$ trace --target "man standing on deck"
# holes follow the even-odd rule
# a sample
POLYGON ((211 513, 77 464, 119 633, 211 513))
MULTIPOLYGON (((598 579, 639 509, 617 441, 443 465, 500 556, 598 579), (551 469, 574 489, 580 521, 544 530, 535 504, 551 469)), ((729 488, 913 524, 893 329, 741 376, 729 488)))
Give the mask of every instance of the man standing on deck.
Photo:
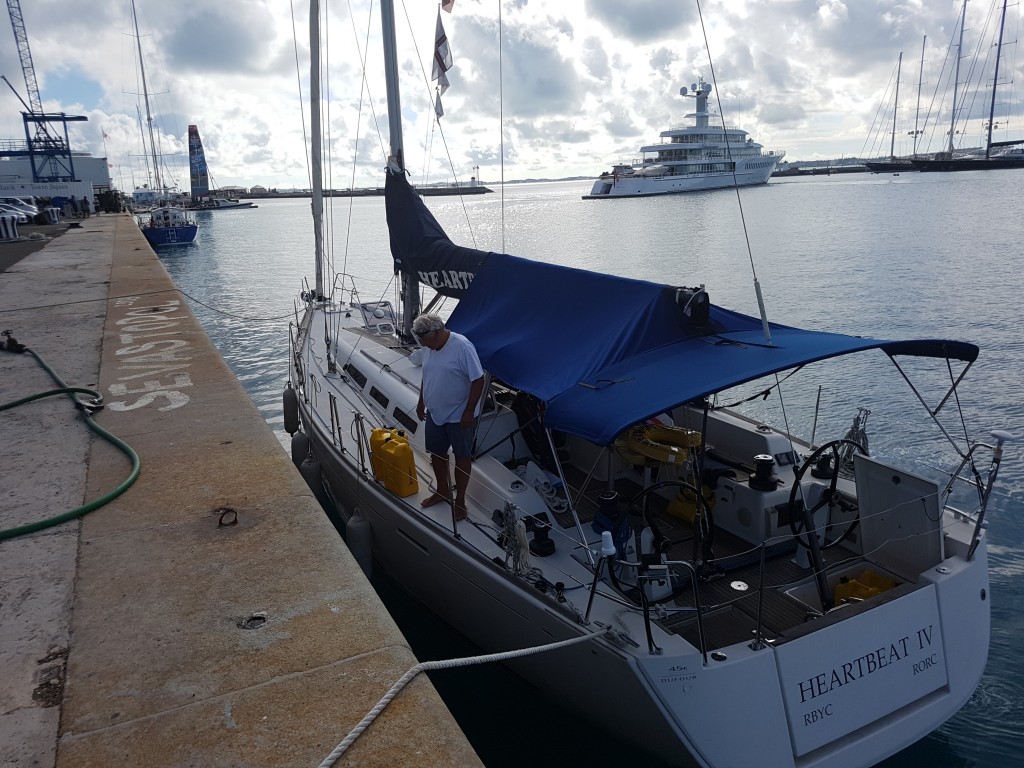
POLYGON ((484 386, 484 372, 473 344, 464 336, 446 329, 441 318, 433 314, 422 314, 413 321, 412 329, 424 350, 420 393, 417 409, 418 418, 425 423, 425 447, 430 454, 432 467, 436 480, 436 491, 421 503, 425 507, 452 500, 448 466, 448 449, 452 448, 455 458, 455 474, 454 515, 457 521, 467 516, 466 492, 470 475, 475 427, 484 386))

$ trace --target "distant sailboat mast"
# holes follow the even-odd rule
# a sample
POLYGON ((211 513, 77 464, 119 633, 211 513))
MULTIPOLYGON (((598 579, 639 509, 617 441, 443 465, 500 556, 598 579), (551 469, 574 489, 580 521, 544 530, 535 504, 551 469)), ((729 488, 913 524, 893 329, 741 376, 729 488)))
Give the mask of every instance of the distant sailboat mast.
POLYGON ((163 185, 161 181, 153 127, 153 119, 151 113, 141 43, 134 0, 132 0, 132 10, 134 27, 139 59, 139 66, 143 89, 144 101, 146 108, 146 118, 148 127, 150 146, 152 157, 155 185, 157 190, 163 191, 163 185))
POLYGON ((927 35, 923 36, 921 60, 920 63, 916 110, 915 113, 915 128, 913 132, 913 156, 917 157, 917 147, 919 138, 922 132, 919 128, 920 106, 921 92, 923 80, 923 68, 927 35))
POLYGON ((891 137, 890 158, 891 162, 896 160, 895 149, 895 139, 897 128, 897 120, 899 100, 899 89, 901 73, 902 55, 902 50, 899 54, 897 68, 895 88, 895 95, 893 105, 893 121, 891 137))
POLYGON ((957 114, 957 103, 960 62, 962 55, 963 38, 966 14, 966 8, 967 0, 964 0, 961 15, 960 33, 957 54, 953 87, 953 95, 951 113, 951 125, 949 131, 948 151, 951 158, 954 148, 955 129, 957 114))
POLYGON ((1007 4, 1007 0, 1004 0, 1001 19, 996 58, 989 118, 985 157, 989 160, 992 143, 992 134, 994 122, 994 111, 998 84, 999 70, 1007 4))

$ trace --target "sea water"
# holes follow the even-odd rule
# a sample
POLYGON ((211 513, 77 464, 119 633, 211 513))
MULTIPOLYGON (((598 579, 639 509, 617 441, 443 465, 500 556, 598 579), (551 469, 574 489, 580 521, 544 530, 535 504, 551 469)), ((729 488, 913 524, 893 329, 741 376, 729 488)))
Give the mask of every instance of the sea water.
MULTIPOLYGON (((883 763, 888 768, 997 768, 1018 764, 1024 745, 1024 675, 1018 665, 1024 641, 1024 397, 1024 309, 1021 305, 1024 231, 1018 206, 1024 194, 1024 173, 1010 170, 947 174, 856 174, 775 180, 761 187, 642 199, 582 201, 590 182, 492 185, 496 193, 465 198, 427 198, 428 205, 455 242, 473 247, 676 285, 705 285, 714 303, 756 316, 755 280, 760 285, 770 321, 882 338, 950 338, 978 343, 982 353, 962 386, 961 402, 975 437, 986 441, 988 429, 1007 429, 1023 439, 1008 446, 988 517, 992 623, 989 664, 979 688, 961 712, 933 734, 883 763)), ((281 406, 291 324, 297 319, 297 294, 314 279, 309 199, 259 201, 259 208, 199 213, 200 234, 195 245, 162 250, 160 258, 218 348, 286 447, 281 406)), ((436 673, 431 678, 488 766, 586 764, 590 766, 638 764, 631 747, 593 729, 586 720, 563 710, 503 668, 493 665, 436 673)), ((329 270, 353 274, 362 300, 394 299, 396 290, 381 197, 332 199, 327 212, 329 270)), ((381 577, 374 583, 421 660, 473 654, 476 650, 381 577)), ((814 421, 814 398, 793 401, 794 431, 806 436, 816 428, 818 441, 843 435, 858 404, 847 392, 893 386, 891 371, 881 378, 884 355, 860 369, 855 388, 825 374, 823 400, 846 405, 833 420, 814 421)), ((906 430, 900 442, 871 446, 889 454, 914 453, 920 409, 903 425, 904 392, 888 412, 873 413, 868 424, 894 421, 906 430)), ((723 738, 734 737, 743 726, 725 716, 723 738)), ((949 457, 936 447, 935 466, 949 466, 949 457)))

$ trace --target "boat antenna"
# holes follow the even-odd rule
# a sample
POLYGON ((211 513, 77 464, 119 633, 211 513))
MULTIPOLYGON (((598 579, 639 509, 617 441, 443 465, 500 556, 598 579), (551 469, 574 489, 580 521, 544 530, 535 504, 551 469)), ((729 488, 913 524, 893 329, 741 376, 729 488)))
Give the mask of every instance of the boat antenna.
MULTIPOLYGON (((387 162, 387 174, 406 174, 401 119, 401 105, 398 76, 397 49, 395 35, 395 21, 393 0, 381 0, 381 16, 390 139, 390 152, 387 162)), ((412 322, 420 312, 419 289, 419 281, 414 274, 410 274, 398 264, 401 274, 402 318, 401 336, 406 339, 412 339, 412 322)))
POLYGON ((1004 0, 1003 4, 997 48, 991 101, 986 146, 986 159, 990 158, 996 94, 998 83, 999 70, 1007 4, 1007 0, 1004 0))
POLYGON ((310 88, 311 176, 311 205, 313 221, 315 256, 315 300, 319 301, 324 294, 323 275, 323 185, 321 121, 320 65, 320 25, 319 0, 310 0, 310 88))
MULTIPOLYGON (((746 247, 751 268, 755 293, 757 300, 766 345, 772 346, 771 334, 760 284, 756 274, 748 230, 745 219, 740 192, 735 173, 735 164, 733 164, 733 172, 734 188, 738 205, 746 247)), ((729 146, 728 135, 725 127, 724 112, 718 87, 702 12, 700 0, 696 0, 697 8, 706 49, 708 53, 710 72, 722 121, 727 154, 731 161, 731 150, 729 146)))

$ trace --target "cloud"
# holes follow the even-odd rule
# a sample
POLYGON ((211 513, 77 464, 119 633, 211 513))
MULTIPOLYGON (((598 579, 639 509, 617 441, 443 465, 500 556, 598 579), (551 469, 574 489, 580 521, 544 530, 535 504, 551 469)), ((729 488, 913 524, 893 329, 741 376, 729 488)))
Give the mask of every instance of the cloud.
POLYGON ((637 43, 647 43, 673 37, 686 26, 697 21, 695 4, 671 0, 586 0, 584 4, 587 15, 602 23, 611 35, 621 40, 637 43))
MULTIPOLYGON (((498 5, 491 0, 457 0, 454 14, 443 14, 455 61, 441 126, 433 122, 433 88, 428 79, 437 5, 407 2, 397 18, 406 155, 410 166, 450 175, 480 164, 483 178, 494 178, 502 168, 508 178, 595 174, 656 140, 660 131, 684 124, 693 103, 678 96, 679 87, 715 73, 714 108, 720 99, 728 121, 792 158, 857 154, 885 97, 899 51, 904 51, 901 95, 916 92, 922 35, 927 34, 922 111, 931 114, 932 151, 948 126, 948 86, 959 3, 917 0, 701 0, 703 27, 693 0, 504 0, 500 6, 503 31, 498 32, 498 5)), ((273 0, 237 0, 176 4, 158 0, 136 0, 156 128, 172 163, 182 158, 187 124, 199 124, 217 182, 306 187, 304 125, 310 117, 302 93, 309 93, 305 6, 273 0)), ((90 120, 70 127, 73 148, 108 155, 118 169, 141 168, 136 43, 127 5, 113 3, 83 4, 82 0, 33 0, 21 3, 40 90, 47 110, 86 114, 90 120)), ((388 141, 378 2, 354 0, 332 4, 323 58, 329 63, 331 105, 325 108, 338 175, 350 181, 355 156, 357 185, 377 184, 388 141), (365 84, 359 50, 367 47, 365 84)), ((991 63, 994 0, 969 3, 963 67, 973 80, 972 91, 987 91, 992 64, 969 66, 978 51, 991 63)), ((21 105, 8 88, 0 89, 0 138, 22 140, 21 105)), ((24 94, 18 50, 0 44, 0 70, 24 94)), ((1004 56, 1000 82, 1024 83, 1024 58, 1004 56)), ((1024 134, 1010 88, 998 100, 1016 120, 1000 130, 1006 139, 1024 134)), ((977 118, 960 140, 973 147, 981 140, 977 118)), ((984 95, 971 96, 970 105, 988 104, 984 95)))

